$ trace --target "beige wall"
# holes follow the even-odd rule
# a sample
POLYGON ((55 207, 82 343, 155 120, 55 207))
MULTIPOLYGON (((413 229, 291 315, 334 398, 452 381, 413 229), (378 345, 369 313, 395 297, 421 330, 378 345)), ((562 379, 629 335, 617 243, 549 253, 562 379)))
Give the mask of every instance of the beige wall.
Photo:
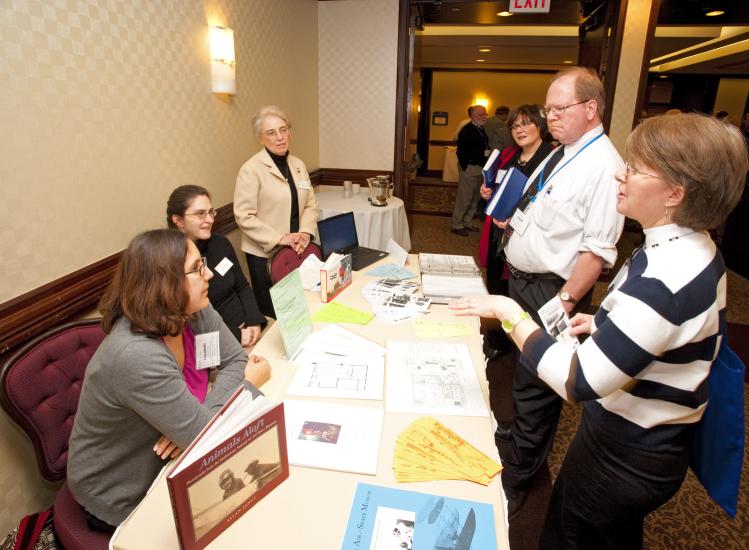
POLYGON ((713 110, 713 114, 723 109, 728 112, 730 121, 734 124, 738 125, 742 119, 749 92, 749 79, 723 78, 720 81, 713 110))
MULTIPOLYGON (((19 0, 0 4, 0 161, 0 198, 5 210, 0 236, 3 282, 0 286, 0 303, 123 249, 137 231, 163 225, 165 201, 173 186, 194 182, 210 188, 217 206, 231 202, 238 166, 260 147, 249 126, 251 116, 262 104, 277 103, 286 109, 294 122, 294 152, 305 160, 311 170, 318 168, 318 57, 317 2, 313 0, 196 0, 101 2, 19 0), (206 39, 208 22, 234 28, 237 65, 237 96, 228 100, 210 94, 210 69, 206 39)), ((30 444, 4 414, 0 414, 0 449, 4 473, 0 475, 0 537, 26 514, 49 506, 55 488, 41 484, 30 444)))
POLYGON ((320 165, 326 168, 393 170, 393 166, 398 30, 398 0, 347 0, 319 2, 319 120, 320 165))
POLYGON ((275 102, 286 109, 296 125, 293 150, 313 169, 318 168, 317 3, 313 0, 247 0, 156 2, 149 0, 91 3, 64 0, 55 3, 23 1, 3 4, 1 21, 3 82, 0 93, 0 179, 7 218, 0 228, 0 256, 4 258, 0 303, 123 249, 136 231, 162 225, 165 200, 173 186, 195 182, 211 189, 217 206, 231 201, 237 169, 259 146, 248 124, 253 113, 260 105, 275 102), (235 30, 237 69, 237 95, 227 101, 210 93, 207 22, 229 25, 235 30))
POLYGON ((612 115, 609 135, 612 142, 619 151, 623 154, 625 141, 632 129, 632 123, 635 111, 640 75, 644 53, 643 44, 645 43, 652 0, 629 0, 627 4, 627 10, 625 18, 625 27, 613 105, 609 106, 612 111, 612 115))
MULTIPOLYGON (((448 126, 432 126, 430 113, 430 140, 452 140, 458 123, 467 117, 467 110, 476 95, 489 98, 488 110, 491 116, 498 106, 506 105, 512 108, 527 103, 544 103, 546 90, 553 74, 515 73, 499 73, 475 71, 461 72, 435 71, 433 77, 431 103, 431 112, 440 111, 448 111, 448 126)), ((429 170, 442 170, 444 159, 444 146, 431 146, 429 152, 429 170)))

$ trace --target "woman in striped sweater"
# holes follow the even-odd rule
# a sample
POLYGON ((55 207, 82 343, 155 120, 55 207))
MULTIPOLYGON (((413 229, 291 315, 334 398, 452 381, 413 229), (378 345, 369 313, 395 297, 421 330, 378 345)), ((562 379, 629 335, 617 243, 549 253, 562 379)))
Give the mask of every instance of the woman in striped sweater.
POLYGON ((718 349, 725 320, 726 278, 722 257, 706 231, 721 224, 738 202, 743 190, 748 167, 746 146, 739 130, 699 114, 649 118, 634 130, 626 143, 627 168, 618 177, 617 211, 641 223, 646 238, 617 275, 595 316, 579 314, 572 319, 571 334, 592 334, 577 349, 557 341, 537 326, 514 300, 501 296, 467 297, 450 304, 459 314, 498 318, 522 352, 522 363, 566 400, 583 404, 583 418, 556 480, 541 537, 540 548, 641 548, 644 517, 676 494, 686 474, 693 426, 700 420, 707 401, 707 376, 718 349))

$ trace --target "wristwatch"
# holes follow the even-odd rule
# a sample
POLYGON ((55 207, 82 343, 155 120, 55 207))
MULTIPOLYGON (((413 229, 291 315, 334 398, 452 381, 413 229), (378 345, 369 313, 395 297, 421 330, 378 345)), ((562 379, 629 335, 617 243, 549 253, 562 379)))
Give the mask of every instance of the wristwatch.
POLYGON ((562 301, 567 302, 572 304, 576 304, 577 300, 572 297, 569 293, 569 292, 562 290, 560 290, 558 294, 559 297, 562 301))
POLYGON ((515 327, 523 321, 531 318, 529 313, 526 311, 524 311, 515 317, 511 319, 507 319, 503 320, 501 324, 503 329, 506 334, 511 334, 515 327))

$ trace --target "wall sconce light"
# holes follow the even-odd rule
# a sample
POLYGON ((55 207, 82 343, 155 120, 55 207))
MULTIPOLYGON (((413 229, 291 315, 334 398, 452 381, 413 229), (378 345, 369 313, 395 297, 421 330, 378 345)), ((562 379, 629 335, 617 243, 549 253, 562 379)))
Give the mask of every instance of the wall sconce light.
POLYGON ((472 106, 473 105, 480 105, 484 107, 484 108, 488 108, 489 103, 489 99, 485 97, 481 96, 475 96, 473 100, 472 106))
POLYGON ((209 29, 209 34, 212 80, 212 92, 232 95, 236 94, 235 63, 234 38, 232 29, 218 26, 211 26, 209 29))

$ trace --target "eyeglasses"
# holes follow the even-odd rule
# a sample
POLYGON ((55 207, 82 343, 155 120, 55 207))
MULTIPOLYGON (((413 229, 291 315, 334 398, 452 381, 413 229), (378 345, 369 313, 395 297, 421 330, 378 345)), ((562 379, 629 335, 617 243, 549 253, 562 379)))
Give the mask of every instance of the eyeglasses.
POLYGON ((207 216, 211 215, 211 218, 215 219, 217 212, 214 208, 207 210, 200 210, 193 212, 189 213, 185 213, 186 216, 194 216, 201 220, 205 220, 207 216))
POLYGON ((564 114, 566 110, 574 106, 586 103, 591 99, 587 99, 578 102, 563 106, 544 106, 543 110, 544 110, 545 115, 549 115, 560 116, 564 114))
POLYGON ((532 125, 535 125, 535 123, 531 121, 527 120, 519 123, 516 123, 510 126, 510 131, 514 131, 520 128, 525 128, 532 125))
POLYGON ((200 277, 204 277, 205 271, 207 265, 207 261, 206 257, 201 257, 200 260, 200 265, 196 268, 190 271, 186 272, 185 271, 185 275, 192 275, 190 274, 198 273, 200 277))
POLYGON ((290 126, 283 126, 277 129, 273 129, 267 130, 262 132, 262 134, 269 138, 274 138, 279 136, 284 137, 288 136, 290 132, 290 126))
POLYGON ((643 172, 634 168, 628 163, 625 164, 626 171, 628 176, 630 175, 637 174, 658 179, 662 179, 661 177, 656 175, 643 172))

